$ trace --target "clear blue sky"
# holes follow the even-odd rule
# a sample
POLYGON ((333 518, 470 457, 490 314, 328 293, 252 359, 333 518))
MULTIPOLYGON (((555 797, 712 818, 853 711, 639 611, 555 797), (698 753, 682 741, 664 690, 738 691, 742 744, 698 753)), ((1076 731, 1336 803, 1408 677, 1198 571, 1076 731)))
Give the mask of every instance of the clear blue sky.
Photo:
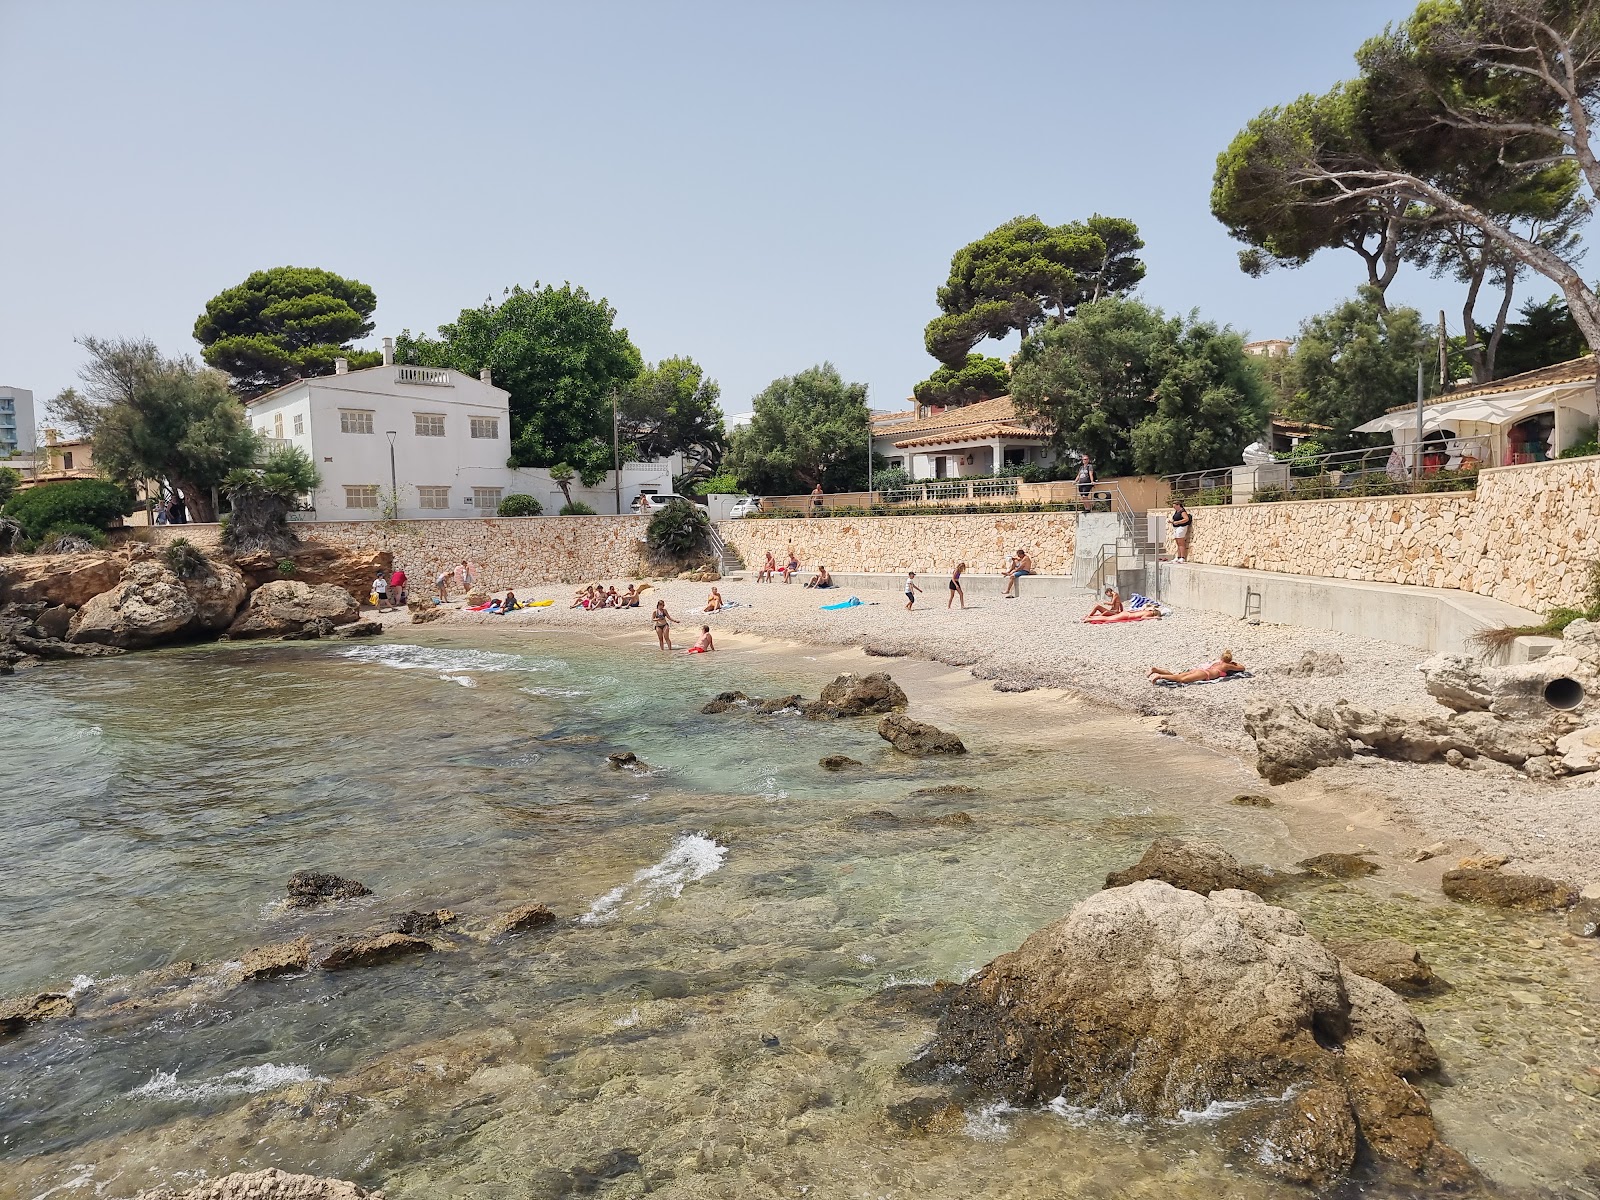
MULTIPOLYGON (((321 266, 368 282, 378 294, 377 335, 432 328, 511 284, 570 280, 608 298, 647 359, 688 353, 722 383, 724 409, 737 414, 769 380, 826 359, 869 387, 873 407, 895 408, 933 365, 921 342, 952 252, 1013 215, 1035 213, 1053 223, 1101 212, 1134 218, 1148 242, 1145 298, 1262 337, 1292 335, 1299 320, 1354 290, 1362 265, 1351 252, 1327 252, 1308 268, 1251 281, 1236 270, 1236 246, 1207 211, 1214 157, 1258 110, 1350 75, 1357 44, 1412 7, 1398 0, 1069 3, 1025 2, 494 3, 0 0, 5 99, 0 110, 0 383, 33 388, 40 402, 75 380, 78 334, 150 335, 168 352, 196 352, 191 325, 207 299, 255 269, 284 264, 321 266)), ((1456 294, 1408 269, 1390 296, 1459 318, 1456 294)))

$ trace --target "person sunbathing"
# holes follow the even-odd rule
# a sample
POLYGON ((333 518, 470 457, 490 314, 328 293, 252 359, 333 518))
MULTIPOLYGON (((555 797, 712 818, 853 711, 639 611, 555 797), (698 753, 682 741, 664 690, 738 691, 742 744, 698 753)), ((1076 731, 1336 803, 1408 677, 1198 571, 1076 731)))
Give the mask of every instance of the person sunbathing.
POLYGON ((775 558, 771 550, 766 552, 764 564, 758 571, 756 582, 772 582, 777 569, 775 558))
POLYGON ((804 586, 810 588, 823 589, 833 587, 834 583, 825 566, 819 566, 818 571, 804 586))
POLYGON ((500 612, 503 613, 514 611, 519 608, 520 604, 514 592, 509 590, 500 602, 500 612))
POLYGON ((1148 676, 1151 682, 1166 681, 1185 684, 1210 681, 1224 678, 1232 674, 1244 672, 1248 669, 1234 659, 1230 650, 1225 649, 1219 658, 1208 663, 1202 664, 1188 670, 1174 672, 1163 668, 1151 666, 1148 676))
POLYGON ((694 646, 690 647, 686 652, 691 654, 698 653, 708 653, 715 650, 714 641, 709 626, 701 625, 701 633, 694 646))
POLYGON ((718 613, 723 610, 724 602, 717 587, 713 586, 707 601, 702 611, 706 613, 718 613))
POLYGON ((606 589, 602 607, 613 608, 620 607, 620 596, 613 584, 606 589))
POLYGON ((576 592, 574 600, 570 608, 589 608, 593 599, 595 591, 594 584, 576 592))
POLYGON ((1112 587, 1107 587, 1104 593, 1106 598, 1105 602, 1094 606, 1088 616, 1092 617, 1101 616, 1111 616, 1121 613, 1124 609, 1122 599, 1116 589, 1112 587))

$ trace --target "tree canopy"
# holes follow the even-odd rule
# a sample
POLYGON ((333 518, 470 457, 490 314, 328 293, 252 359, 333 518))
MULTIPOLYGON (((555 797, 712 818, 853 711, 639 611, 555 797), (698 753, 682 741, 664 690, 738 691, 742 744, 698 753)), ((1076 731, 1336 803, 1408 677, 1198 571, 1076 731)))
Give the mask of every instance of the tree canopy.
POLYGON ((1568 237, 1548 238, 1551 220, 1564 211, 1576 220, 1600 192, 1600 147, 1595 140, 1596 97, 1600 95, 1600 13, 1593 4, 1559 0, 1425 0, 1408 20, 1369 40, 1356 54, 1360 77, 1316 103, 1348 102, 1337 136, 1307 122, 1276 121, 1272 109, 1256 122, 1256 189, 1288 206, 1340 211, 1365 203, 1420 212, 1427 222, 1471 226, 1511 265, 1544 275, 1558 286, 1589 346, 1600 349, 1600 297, 1576 270, 1577 249, 1568 237), (1574 189, 1567 203, 1550 207, 1566 187, 1574 189))
POLYGON ((942 315, 930 322, 925 331, 925 346, 944 366, 958 370, 967 363, 969 352, 981 341, 1019 331, 1023 337, 1048 318, 1064 320, 1082 303, 1133 289, 1144 276, 1145 268, 1137 253, 1145 247, 1132 220, 1095 215, 1087 221, 1050 226, 1036 216, 1016 217, 956 252, 948 279, 936 295, 942 315))
POLYGON ((685 479, 695 481, 711 477, 727 448, 727 435, 719 402, 720 388, 691 357, 673 357, 647 367, 621 390, 619 400, 620 435, 645 457, 659 457, 681 452, 686 459, 685 479))
POLYGON ((1502 375, 1512 375, 1576 358, 1586 352, 1585 340, 1566 305, 1558 295, 1542 301, 1525 300, 1516 319, 1509 322, 1499 348, 1496 366, 1502 375))
POLYGON ((774 381, 753 400, 753 421, 735 431, 725 465, 748 491, 767 494, 798 494, 821 484, 827 492, 862 490, 867 486, 870 424, 866 384, 846 383, 831 362, 774 381))
POLYGON ((1351 429, 1415 398, 1418 363, 1432 361, 1434 330, 1425 324, 1417 310, 1401 306, 1383 309, 1371 289, 1363 289, 1361 294, 1303 322, 1288 371, 1288 387, 1291 395, 1287 415, 1302 421, 1331 427, 1332 433, 1318 438, 1329 445, 1346 441, 1351 429))
POLYGON ((604 299, 592 299, 582 287, 536 284, 530 289, 513 287, 499 304, 487 300, 480 308, 464 309, 456 321, 440 326, 437 339, 404 331, 397 340, 396 352, 399 362, 456 369, 473 374, 488 366, 497 385, 510 392, 511 448, 510 465, 547 467, 563 461, 572 465, 587 486, 598 482, 612 465, 612 392, 623 390, 640 372, 643 360, 624 329, 615 326, 616 312, 604 299))
POLYGON ((352 350, 350 342, 372 333, 376 296, 369 286, 322 269, 286 266, 251 273, 243 282, 214 296, 196 321, 193 332, 206 363, 229 374, 239 395, 249 399, 300 378, 332 374, 336 357, 347 357, 356 368, 379 364, 381 353, 352 350))
POLYGON ((920 405, 958 406, 998 397, 1007 393, 1010 386, 1010 369, 1002 359, 969 353, 964 363, 957 367, 941 366, 927 379, 915 385, 912 393, 920 405))
POLYGON ((1236 333, 1196 319, 1172 317, 1133 299, 1112 297, 1082 305, 1073 319, 1048 325, 1023 344, 1013 375, 1011 392, 1019 411, 1047 425, 1058 452, 1086 454, 1093 459, 1098 474, 1167 473, 1214 468, 1238 463, 1244 447, 1261 436, 1268 419, 1270 391, 1236 333))
POLYGON ((164 480, 182 491, 192 520, 215 520, 210 490, 219 487, 231 470, 254 463, 260 446, 224 374, 195 364, 189 357, 166 359, 148 339, 106 339, 86 337, 78 340, 90 357, 79 375, 85 390, 66 389, 51 405, 93 441, 95 466, 102 475, 130 487, 152 480, 164 480))

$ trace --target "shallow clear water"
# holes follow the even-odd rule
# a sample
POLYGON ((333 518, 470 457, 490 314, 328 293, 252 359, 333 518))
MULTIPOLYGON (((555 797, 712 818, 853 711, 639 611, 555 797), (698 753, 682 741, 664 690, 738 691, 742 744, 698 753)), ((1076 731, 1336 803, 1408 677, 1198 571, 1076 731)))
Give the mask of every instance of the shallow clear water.
MULTIPOLYGON (((508 633, 424 635, 425 644, 212 646, 41 671, 0 684, 0 738, 8 774, 0 996, 74 985, 90 1005, 130 975, 186 958, 215 964, 264 943, 358 928, 407 909, 453 908, 469 922, 538 899, 561 918, 548 930, 370 969, 194 991, 181 1004, 39 1027, 0 1047, 0 1195, 122 1194, 191 1172, 274 1165, 353 1177, 400 1197, 659 1193, 684 1196, 1293 1195, 1218 1160, 1201 1125, 1150 1130, 1068 1113, 968 1112, 961 1128, 923 1137, 894 1128, 885 1107, 906 1092, 896 1072, 928 1034, 926 1022, 872 1002, 890 982, 961 977, 1067 909, 1162 832, 1205 832, 1251 858, 1282 863, 1300 855, 1276 814, 1224 803, 1248 781, 1237 764, 1047 695, 1000 699, 959 671, 892 662, 922 716, 961 731, 974 752, 948 764, 895 759, 867 723, 697 712, 716 690, 807 694, 860 659, 823 652, 732 650, 705 661, 643 647, 508 633), (375 896, 311 913, 281 910, 284 880, 303 867, 359 877, 375 896), (816 765, 829 752, 860 758, 861 770, 833 776, 816 765), (633 750, 649 769, 614 771, 605 756, 633 750), (939 784, 975 787, 973 794, 912 795, 939 784), (964 810, 969 826, 932 823, 964 810)), ((1457 988, 1419 1006, 1449 1071, 1431 1093, 1448 1137, 1500 1180, 1586 1194, 1581 1165, 1596 1154, 1597 1106, 1568 1082, 1597 1065, 1594 954, 1560 943, 1555 925, 1411 898, 1382 884, 1301 893, 1291 901, 1319 934, 1407 936, 1457 988)))

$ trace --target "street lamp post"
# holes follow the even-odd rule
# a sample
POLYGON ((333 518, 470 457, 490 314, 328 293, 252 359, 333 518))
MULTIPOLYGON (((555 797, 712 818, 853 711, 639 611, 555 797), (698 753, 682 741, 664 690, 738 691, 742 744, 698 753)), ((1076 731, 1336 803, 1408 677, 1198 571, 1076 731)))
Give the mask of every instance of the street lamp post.
POLYGON ((393 515, 397 520, 399 511, 395 449, 395 440, 397 436, 397 431, 390 430, 385 432, 389 442, 391 466, 391 506, 393 510, 393 515))
POLYGON ((616 511, 619 517, 621 513, 620 500, 620 459, 619 436, 618 395, 614 388, 611 395, 613 410, 613 428, 614 490, 616 511))

